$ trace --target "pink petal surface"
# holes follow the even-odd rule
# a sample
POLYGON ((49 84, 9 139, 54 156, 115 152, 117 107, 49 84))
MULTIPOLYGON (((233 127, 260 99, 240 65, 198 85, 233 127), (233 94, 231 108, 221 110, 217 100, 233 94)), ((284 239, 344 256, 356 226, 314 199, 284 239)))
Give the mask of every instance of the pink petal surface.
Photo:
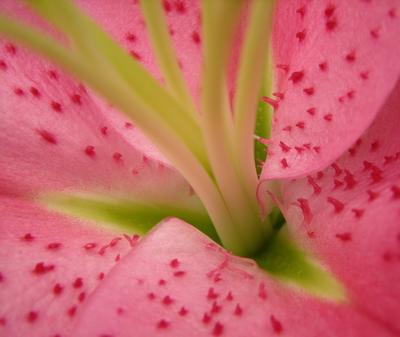
POLYGON ((282 187, 283 208, 291 230, 296 238, 302 238, 302 244, 313 250, 347 286, 355 303, 373 318, 384 323, 399 335, 400 331, 400 323, 398 319, 400 310, 400 200, 400 138, 398 132, 400 97, 400 81, 371 128, 337 161, 331 167, 310 177, 284 183, 282 187))
POLYGON ((0 94, 0 142, 2 150, 0 158, 0 193, 14 194, 50 190, 63 190, 67 189, 104 191, 127 192, 147 190, 162 183, 176 191, 186 189, 185 184, 178 174, 160 161, 151 159, 151 148, 148 155, 140 150, 149 149, 146 142, 137 147, 138 133, 134 125, 89 92, 81 85, 50 64, 43 61, 16 45, 3 41, 0 45, 0 73, 1 77, 0 94))
POLYGON ((400 33, 400 9, 398 0, 368 1, 348 1, 344 0, 314 1, 289 1, 278 1, 273 38, 276 70, 276 91, 280 101, 274 120, 272 134, 272 142, 269 148, 269 156, 263 170, 263 178, 268 179, 286 177, 297 177, 326 167, 341 155, 363 132, 370 124, 398 79, 400 70, 398 37, 400 33))
POLYGON ((0 203, 0 336, 15 337, 71 336, 71 329, 82 310, 82 306, 90 297, 93 291, 102 281, 105 276, 131 248, 131 244, 121 234, 90 227, 85 223, 74 221, 48 213, 31 204, 2 196, 0 203))
POLYGON ((277 284, 248 261, 233 257, 196 230, 177 220, 172 219, 159 225, 128 254, 109 275, 86 305, 84 314, 80 318, 73 336, 79 337, 178 336, 292 336, 300 337, 337 336, 392 336, 383 327, 364 316, 348 305, 335 305, 315 300, 277 284))

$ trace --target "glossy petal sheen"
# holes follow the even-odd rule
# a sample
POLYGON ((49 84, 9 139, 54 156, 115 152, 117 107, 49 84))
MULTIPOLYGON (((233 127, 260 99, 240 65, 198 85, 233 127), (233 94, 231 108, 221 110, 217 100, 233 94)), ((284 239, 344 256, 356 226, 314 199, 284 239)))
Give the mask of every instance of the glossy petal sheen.
POLYGON ((50 336, 71 336, 71 329, 82 310, 83 305, 90 297, 93 291, 102 281, 105 276, 130 249, 133 243, 121 235, 90 227, 86 224, 50 214, 28 203, 2 197, 0 201, 0 323, 0 336, 20 337, 27 336, 35 337, 50 336))
POLYGON ((316 301, 277 284, 248 261, 233 257, 190 226, 176 220, 170 220, 161 224, 148 236, 139 243, 133 251, 124 258, 96 291, 96 295, 89 300, 74 332, 74 336, 79 337, 111 336, 115 337, 180 336, 283 336, 304 337, 331 336, 390 336, 383 327, 357 312, 353 307, 346 305, 335 305, 316 301))
POLYGON ((371 128, 331 167, 307 178, 285 183, 282 188, 283 192, 284 210, 290 228, 298 239, 302 238, 303 244, 314 251, 347 286, 354 301, 373 320, 380 321, 393 331, 400 335, 400 324, 398 320, 400 309, 400 142, 398 127, 400 120, 399 108, 400 104, 400 81, 371 128))
POLYGON ((362 133, 370 124, 396 83, 400 71, 398 38, 400 33, 400 9, 398 0, 366 1, 331 0, 327 1, 284 1, 278 1, 273 39, 274 44, 276 79, 276 95, 280 101, 274 120, 269 156, 263 171, 263 178, 268 179, 286 177, 295 177, 316 171, 329 165, 343 153, 362 133))

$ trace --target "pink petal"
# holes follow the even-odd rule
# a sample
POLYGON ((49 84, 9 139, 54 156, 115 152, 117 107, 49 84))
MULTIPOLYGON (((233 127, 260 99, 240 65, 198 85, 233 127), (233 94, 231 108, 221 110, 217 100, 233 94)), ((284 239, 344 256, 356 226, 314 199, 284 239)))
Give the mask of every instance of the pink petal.
POLYGON ((82 312, 83 304, 87 301, 106 275, 131 248, 131 244, 121 234, 92 228, 85 224, 48 213, 28 203, 2 197, 0 201, 0 262, 0 335, 13 337, 24 336, 70 336, 71 329, 82 312))
POLYGON ((50 64, 41 60, 24 49, 8 42, 0 42, 0 74, 2 83, 0 87, 0 142, 1 146, 0 167, 0 193, 17 193, 36 192, 45 190, 84 189, 104 191, 125 192, 148 190, 150 186, 157 186, 161 183, 186 189, 186 185, 177 173, 158 160, 150 159, 155 153, 145 140, 137 150, 137 145, 142 136, 138 135, 137 128, 109 106, 103 103, 79 84, 50 64), (142 153, 142 149, 149 152, 142 153))
POLYGON ((371 123, 398 79, 400 70, 398 37, 400 33, 400 8, 397 0, 367 1, 355 1, 336 0, 307 2, 301 1, 280 1, 277 9, 274 36, 276 72, 277 79, 275 91, 284 96, 280 101, 275 117, 272 134, 272 145, 268 148, 269 156, 263 171, 263 178, 297 177, 326 167, 342 154, 363 132, 371 123))
POLYGON ((192 227, 174 219, 162 223, 137 245, 135 249, 123 259, 97 290, 95 295, 89 300, 74 332, 74 336, 112 336, 117 337, 139 336, 284 336, 309 337, 326 336, 391 336, 384 328, 348 305, 337 305, 321 302, 303 295, 281 285, 272 280, 248 260, 237 258, 230 255, 192 227))
POLYGON ((380 112, 378 118, 367 132, 337 161, 329 168, 307 178, 284 183, 282 188, 284 208, 289 225, 295 237, 302 238, 303 244, 313 250, 347 286, 354 303, 373 319, 381 322, 398 334, 400 333, 400 323, 397 316, 400 311, 400 190, 400 138, 398 133, 400 97, 400 81, 380 112), (306 203, 308 208, 302 207, 306 203))

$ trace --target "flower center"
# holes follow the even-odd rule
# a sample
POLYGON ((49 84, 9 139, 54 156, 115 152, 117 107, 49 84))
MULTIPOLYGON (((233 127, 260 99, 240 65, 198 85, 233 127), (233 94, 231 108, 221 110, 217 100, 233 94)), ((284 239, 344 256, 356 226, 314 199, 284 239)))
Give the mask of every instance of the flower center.
MULTIPOLYGON (((132 119, 166 156, 191 185, 204 205, 224 246, 236 254, 244 256, 251 256, 260 249, 273 232, 268 219, 262 219, 256 195, 258 180, 254 154, 254 137, 258 103, 260 98, 262 83, 267 83, 264 75, 268 69, 267 64, 273 3, 269 1, 223 1, 203 0, 202 5, 203 68, 200 75, 202 88, 199 108, 195 103, 184 79, 170 37, 162 5, 159 1, 144 1, 140 3, 152 45, 165 82, 164 87, 144 69, 139 62, 131 57, 92 21, 67 0, 57 1, 27 1, 33 9, 65 35, 68 45, 62 44, 43 33, 5 18, 1 20, 1 30, 10 37, 24 43, 74 74, 132 119), (240 52, 240 59, 233 101, 229 98, 226 80, 228 67, 234 46, 238 43, 234 35, 243 19, 247 22, 240 52), (93 63, 101 66, 103 71, 99 72, 92 67, 93 63), (265 41, 260 47, 259 41, 265 41)), ((269 116, 260 116, 259 121, 266 123, 269 116)))
POLYGON ((47 195, 46 204, 70 213, 101 220, 105 218, 124 226, 126 218, 137 218, 137 231, 144 233, 167 215, 175 215, 194 225, 235 254, 254 258, 260 266, 281 279, 293 281, 315 294, 337 299, 343 299, 343 289, 322 266, 294 246, 286 237, 283 229, 284 219, 271 200, 257 200, 260 168, 266 156, 265 145, 258 141, 268 139, 273 111, 261 99, 271 94, 272 73, 269 60, 273 1, 248 1, 240 0, 224 1, 202 0, 202 27, 203 67, 200 75, 201 85, 200 104, 196 104, 183 77, 170 37, 161 1, 140 1, 150 39, 166 85, 161 84, 87 16, 67 0, 27 0, 28 4, 43 18, 58 29, 66 37, 61 42, 40 30, 0 16, 0 33, 27 46, 76 76, 130 118, 164 154, 194 189, 203 206, 190 209, 145 201, 111 200, 88 196, 47 195), (228 94, 227 73, 233 50, 238 47, 237 31, 244 21, 245 27, 241 44, 233 98, 228 94))

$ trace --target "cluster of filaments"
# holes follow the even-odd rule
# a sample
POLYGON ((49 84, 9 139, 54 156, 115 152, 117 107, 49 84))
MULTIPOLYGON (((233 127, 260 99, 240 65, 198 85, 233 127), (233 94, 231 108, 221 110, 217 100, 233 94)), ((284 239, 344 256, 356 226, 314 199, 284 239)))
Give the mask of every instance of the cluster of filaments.
POLYGON ((201 4, 202 28, 203 67, 200 75, 202 88, 199 106, 195 103, 182 74, 170 37, 161 1, 140 1, 154 53, 166 85, 162 85, 91 20, 68 0, 44 0, 40 1, 28 0, 28 5, 66 37, 62 43, 42 31, 0 16, 0 32, 12 39, 24 44, 73 74, 132 119, 135 123, 174 165, 191 185, 205 206, 222 242, 226 248, 239 255, 250 256, 259 250, 273 230, 267 220, 262 220, 256 194, 258 180, 254 155, 254 136, 259 98, 263 91, 269 91, 266 75, 269 45, 266 40, 271 28, 272 1, 225 1, 203 0, 201 4), (227 70, 238 27, 244 19, 246 23, 244 30, 233 100, 229 99, 226 80, 227 70), (101 66, 102 72, 96 71, 101 66))

